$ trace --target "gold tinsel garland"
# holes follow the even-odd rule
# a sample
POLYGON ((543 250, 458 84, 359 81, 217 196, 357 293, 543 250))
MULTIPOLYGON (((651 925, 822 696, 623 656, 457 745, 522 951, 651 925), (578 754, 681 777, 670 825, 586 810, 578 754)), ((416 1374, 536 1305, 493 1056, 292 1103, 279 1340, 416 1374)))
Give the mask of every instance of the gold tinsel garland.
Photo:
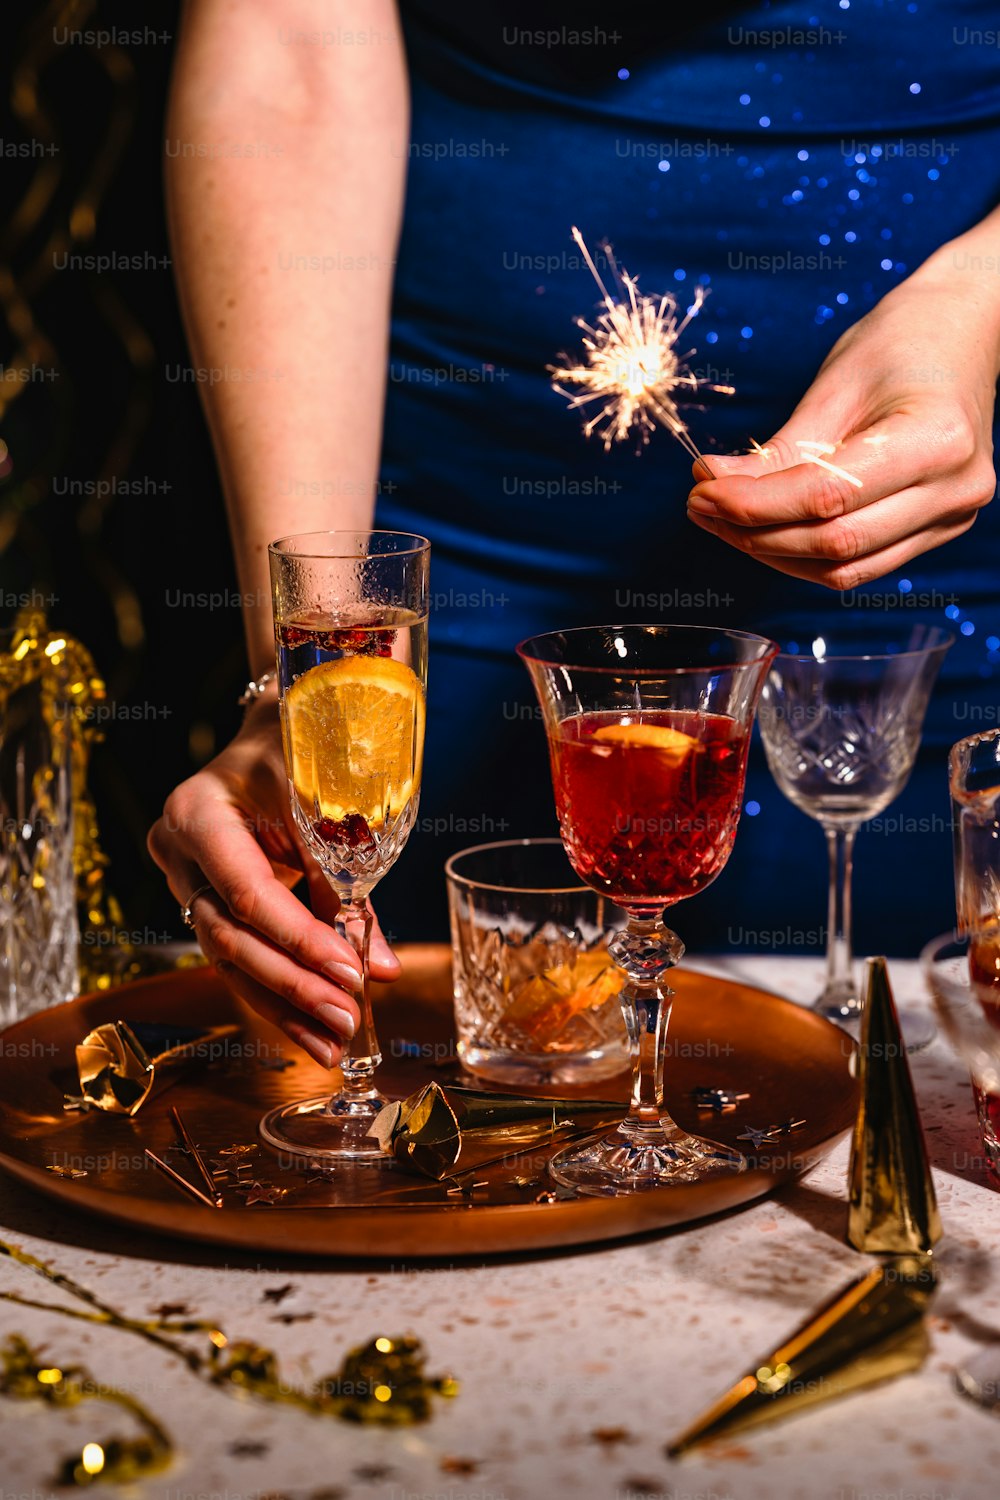
POLYGON ((84 1486, 97 1482, 131 1483, 169 1467, 174 1451, 170 1437, 140 1402, 125 1392, 96 1381, 85 1368, 74 1366, 64 1368, 41 1358, 20 1335, 10 1335, 0 1351, 0 1394, 12 1399, 37 1400, 57 1409, 71 1409, 90 1399, 116 1405, 133 1415, 145 1431, 138 1438, 115 1438, 87 1442, 80 1451, 61 1460, 53 1482, 58 1485, 84 1486))
POLYGON ((141 969, 124 927, 122 911, 106 880, 108 859, 100 845, 96 808, 88 787, 88 770, 91 747, 102 740, 101 718, 107 690, 90 653, 82 643, 67 634, 50 629, 44 611, 33 605, 20 609, 0 657, 0 712, 12 692, 28 683, 39 683, 42 715, 55 752, 61 756, 69 739, 73 820, 73 860, 80 931, 79 972, 81 991, 104 989, 135 976, 141 969))
MULTIPOLYGON (((76 1281, 13 1244, 0 1240, 0 1258, 7 1258, 85 1304, 85 1308, 65 1307, 0 1291, 0 1300, 130 1332, 182 1361, 188 1371, 212 1386, 274 1403, 290 1404, 318 1415, 354 1423, 402 1426, 426 1422, 433 1415, 433 1397, 455 1397, 459 1384, 450 1376, 431 1377, 425 1373, 426 1353, 420 1340, 410 1336, 378 1336, 347 1353, 338 1371, 319 1378, 311 1388, 295 1388, 283 1378, 275 1353, 253 1340, 231 1340, 213 1323, 200 1320, 132 1319, 119 1312, 76 1281), (170 1335, 208 1333, 208 1352, 191 1349, 170 1335)), ((0 1396, 43 1399, 51 1405, 70 1407, 89 1396, 111 1401, 131 1412, 145 1429, 142 1438, 87 1442, 80 1454, 64 1461, 58 1483, 84 1485, 96 1481, 126 1482, 170 1465, 173 1448, 168 1434, 134 1398, 76 1368, 64 1370, 50 1362, 43 1364, 21 1335, 14 1335, 0 1351, 0 1396)))

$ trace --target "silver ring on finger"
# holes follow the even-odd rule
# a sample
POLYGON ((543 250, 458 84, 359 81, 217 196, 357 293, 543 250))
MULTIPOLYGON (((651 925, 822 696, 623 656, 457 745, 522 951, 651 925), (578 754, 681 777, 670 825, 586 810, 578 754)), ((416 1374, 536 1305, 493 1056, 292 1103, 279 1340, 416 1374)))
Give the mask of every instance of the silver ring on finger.
POLYGON ((210 893, 215 894, 214 887, 209 883, 205 883, 196 889, 185 904, 180 909, 181 918, 185 926, 191 929, 195 927, 193 912, 194 903, 202 896, 210 893))

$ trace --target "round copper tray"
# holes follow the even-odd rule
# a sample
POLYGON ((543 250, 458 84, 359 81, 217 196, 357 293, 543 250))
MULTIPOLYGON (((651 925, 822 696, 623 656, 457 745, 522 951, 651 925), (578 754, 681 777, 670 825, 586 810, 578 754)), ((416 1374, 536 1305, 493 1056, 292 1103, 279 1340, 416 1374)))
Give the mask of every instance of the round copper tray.
MULTIPOLYGON (((248 1204, 231 1190, 218 1211, 191 1201, 149 1167, 142 1153, 146 1145, 191 1177, 194 1169, 170 1149, 176 1139, 167 1109, 174 1104, 209 1158, 229 1145, 255 1142, 260 1115, 285 1099, 322 1092, 330 1077, 276 1031, 231 997, 210 968, 159 976, 44 1011, 7 1030, 0 1039, 0 1167, 50 1197, 146 1231, 259 1250, 387 1259, 502 1253, 602 1241, 679 1225, 751 1202, 812 1167, 852 1127, 858 1102, 846 1034, 809 1011, 749 986, 682 971, 673 976, 678 995, 670 1030, 667 1097, 679 1125, 741 1149, 749 1156, 745 1173, 615 1199, 589 1198, 536 1202, 545 1183, 545 1153, 482 1171, 483 1186, 469 1196, 402 1172, 395 1164, 345 1170, 333 1181, 309 1176, 261 1145, 254 1176, 292 1189, 279 1205, 248 1204), (77 1092, 74 1047, 90 1028, 109 1020, 169 1020, 194 1024, 240 1021, 244 1032, 222 1064, 191 1069, 150 1098, 136 1117, 63 1113, 63 1094, 77 1092), (751 1097, 730 1114, 698 1113, 689 1092, 701 1085, 737 1087, 751 1097), (737 1139, 745 1132, 801 1118, 805 1125, 770 1145, 737 1139), (87 1171, 72 1180, 47 1170, 54 1165, 87 1171)), ((380 1082, 388 1095, 405 1096, 432 1077, 456 1080, 447 953, 440 945, 403 948, 404 976, 376 1005, 385 1059, 380 1082)), ((629 1080, 624 1075, 590 1090, 604 1098, 626 1098, 629 1080)))

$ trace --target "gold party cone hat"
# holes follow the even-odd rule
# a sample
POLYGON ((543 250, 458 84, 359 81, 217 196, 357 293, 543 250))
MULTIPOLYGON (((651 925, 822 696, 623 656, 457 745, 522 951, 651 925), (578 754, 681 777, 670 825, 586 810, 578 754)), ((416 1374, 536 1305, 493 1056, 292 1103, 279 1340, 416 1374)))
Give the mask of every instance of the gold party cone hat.
POLYGON ((884 957, 868 960, 859 1057, 860 1103, 853 1140, 849 1181, 850 1197, 847 1242, 867 1253, 928 1253, 943 1233, 910 1072, 884 957))
POLYGON ((870 1270, 827 1303, 789 1338, 746 1372, 730 1389, 666 1448, 672 1458, 707 1440, 741 1429, 766 1423, 920 1367, 929 1349, 924 1314, 936 1286, 936 1276, 929 1256, 898 1256, 870 1270))

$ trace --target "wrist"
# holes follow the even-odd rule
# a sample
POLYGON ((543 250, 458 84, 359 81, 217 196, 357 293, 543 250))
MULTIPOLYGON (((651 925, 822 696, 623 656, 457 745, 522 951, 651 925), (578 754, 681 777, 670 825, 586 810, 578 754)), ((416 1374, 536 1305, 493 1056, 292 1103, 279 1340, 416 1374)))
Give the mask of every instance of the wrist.
POLYGON ((274 669, 269 669, 251 677, 244 688, 238 699, 238 705, 246 709, 269 696, 276 699, 278 695, 277 677, 274 669))
POLYGON ((923 262, 895 291, 925 293, 936 298, 939 318, 945 308, 950 322, 975 338, 988 342, 995 376, 1000 372, 1000 233, 988 221, 944 244, 923 262))
POLYGON ((238 700, 244 711, 240 733, 254 732, 259 729, 269 730, 278 724, 279 695, 277 677, 273 670, 251 678, 238 700))

